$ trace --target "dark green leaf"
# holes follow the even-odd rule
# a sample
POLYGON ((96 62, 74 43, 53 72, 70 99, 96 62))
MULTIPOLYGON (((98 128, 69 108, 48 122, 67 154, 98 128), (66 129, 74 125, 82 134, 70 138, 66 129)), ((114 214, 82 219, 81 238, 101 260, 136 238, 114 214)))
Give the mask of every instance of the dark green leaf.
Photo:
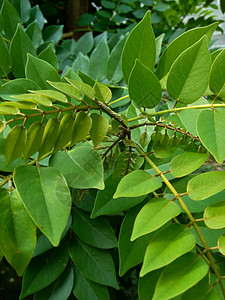
POLYGON ((63 25, 49 25, 51 26, 47 26, 43 31, 43 39, 45 42, 48 41, 53 41, 54 44, 58 43, 62 36, 63 32, 63 25))
POLYGON ((0 76, 8 76, 6 75, 10 72, 12 65, 11 58, 7 47, 1 35, 0 36, 0 76))
POLYGON ((12 0, 12 4, 19 14, 23 23, 25 23, 29 20, 30 16, 31 8, 31 4, 29 0, 12 0))
POLYGON ((58 60, 53 50, 53 48, 52 44, 48 44, 50 45, 42 51, 38 56, 38 58, 43 60, 47 62, 51 65, 52 65, 54 69, 58 70, 58 60))
POLYGON ((38 25, 37 21, 36 20, 28 26, 25 31, 26 33, 29 37, 32 42, 35 49, 40 45, 42 38, 42 33, 39 26, 38 25))
POLYGON ((2 18, 3 16, 4 26, 4 31, 7 37, 7 38, 11 40, 16 30, 17 24, 19 23, 21 24, 22 22, 19 15, 16 10, 8 0, 4 0, 1 10, 2 18))

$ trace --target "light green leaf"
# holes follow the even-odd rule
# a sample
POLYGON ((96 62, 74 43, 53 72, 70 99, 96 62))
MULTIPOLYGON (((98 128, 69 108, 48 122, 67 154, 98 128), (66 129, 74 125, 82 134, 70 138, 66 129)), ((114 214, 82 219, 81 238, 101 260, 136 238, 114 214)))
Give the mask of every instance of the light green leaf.
POLYGON ((40 94, 35 94, 29 93, 31 94, 25 94, 13 96, 11 97, 14 98, 18 100, 26 101, 38 104, 38 105, 42 105, 48 107, 52 105, 52 103, 50 99, 45 96, 39 95, 40 94))
POLYGON ((36 51, 35 50, 32 42, 26 33, 25 33, 21 24, 18 24, 17 28, 12 40, 10 48, 10 54, 12 61, 12 71, 14 76, 18 78, 19 77, 25 77, 25 67, 27 59, 27 53, 31 53, 30 54, 35 56, 36 55, 36 51))
POLYGON ((24 149, 24 160, 28 160, 27 159, 38 151, 41 143, 44 131, 44 127, 42 123, 38 121, 33 123, 31 123, 33 124, 29 127, 27 135, 27 140, 24 149))
POLYGON ((99 190, 96 197, 94 207, 91 216, 91 218, 95 218, 101 215, 117 213, 130 208, 137 205, 138 204, 143 201, 146 196, 134 197, 121 197, 114 199, 113 200, 113 196, 116 190, 118 184, 120 180, 119 178, 112 178, 112 175, 105 180, 105 189, 101 191, 99 190))
POLYGON ((56 280, 65 269, 69 260, 68 246, 67 241, 60 243, 59 247, 53 249, 49 251, 42 255, 35 257, 31 262, 25 272, 23 279, 22 289, 20 299, 22 299, 29 295, 41 290, 49 285, 56 280))
POLYGON ((197 127, 197 120, 201 111, 202 110, 196 109, 187 109, 178 113, 178 115, 185 128, 193 135, 196 136, 198 136, 197 130, 196 125, 197 127))
POLYGON ((59 172, 59 171, 51 167, 20 166, 16 168, 14 176, 14 181, 22 200, 24 206, 34 222, 37 226, 49 239, 54 246, 58 246, 63 231, 67 224, 71 207, 71 198, 69 189, 63 176, 59 172))
POLYGON ((7 76, 10 71, 11 71, 12 63, 8 48, 7 47, 2 37, 2 35, 0 35, 0 76, 7 76))
POLYGON ((30 54, 29 53, 27 57, 28 57, 25 71, 26 77, 26 78, 34 81, 43 89, 49 89, 50 87, 48 83, 47 84, 47 80, 56 81, 61 81, 60 77, 57 71, 47 62, 41 59, 35 57, 30 54))
POLYGON ((162 46, 162 43, 165 36, 165 33, 162 34, 156 38, 156 61, 157 61, 160 55, 162 46))
POLYGON ((35 49, 38 48, 38 47, 41 43, 42 37, 42 33, 39 26, 38 25, 37 21, 36 20, 30 24, 25 30, 26 33, 29 37, 32 42, 35 49))
POLYGON ((62 92, 71 97, 79 101, 82 100, 80 91, 74 86, 73 85, 62 82, 55 82, 47 81, 50 85, 62 92))
POLYGON ((218 243, 219 250, 224 256, 225 254, 225 234, 224 234, 219 238, 218 243))
MULTIPOLYGON (((85 83, 81 82, 77 80, 70 79, 65 77, 66 80, 74 86, 81 92, 79 93, 82 93, 89 99, 93 100, 95 96, 95 92, 93 88, 89 85, 85 83)), ((92 103, 93 105, 93 102, 92 103)))
POLYGON ((35 248, 36 242, 36 227, 32 221, 24 208, 22 204, 19 196, 16 190, 13 190, 10 194, 8 190, 1 188, 0 193, 0 210, 1 214, 0 219, 0 229, 1 233, 0 238, 0 247, 4 255, 7 260, 16 270, 18 275, 21 276, 28 265, 32 257, 35 248))
POLYGON ((154 295, 152 299, 155 300, 166 300, 174 297, 182 293, 190 288, 200 281, 208 272, 209 267, 202 257, 193 253, 187 253, 173 262, 164 270, 159 279, 156 285, 155 291, 154 295))
POLYGON ((65 95, 57 91, 51 90, 29 90, 29 92, 36 94, 38 94, 49 98, 50 99, 55 100, 53 101, 58 101, 63 103, 68 102, 68 101, 65 95))
POLYGON ((82 54, 82 52, 79 52, 79 53, 77 57, 74 61, 72 65, 72 68, 74 72, 78 73, 78 70, 81 70, 83 73, 88 74, 89 66, 89 60, 88 56, 82 54))
POLYGON ((91 116, 92 122, 92 126, 90 130, 90 135, 95 148, 101 141, 102 141, 106 134, 108 130, 109 123, 107 118, 101 115, 99 115, 96 113, 92 113, 91 116))
POLYGON ((218 25, 218 22, 206 26, 192 29, 184 33, 175 39, 164 51, 159 61, 156 71, 156 75, 159 79, 160 80, 168 73, 172 65, 179 55, 185 50, 194 44, 201 38, 205 35, 207 35, 208 41, 208 45, 214 31, 218 25))
POLYGON ((160 101, 162 96, 162 92, 160 83, 158 79, 151 70, 141 63, 139 59, 136 59, 135 63, 130 75, 128 85, 128 89, 130 98, 140 107, 149 108, 153 108, 158 105, 159 101, 160 101))
POLYGON ((78 55, 81 51, 84 54, 88 54, 92 49, 94 45, 94 40, 92 32, 91 31, 85 34, 77 41, 75 50, 75 54, 78 55))
POLYGON ((72 266, 67 266, 66 270, 64 271, 58 279, 49 286, 48 286, 35 294, 34 299, 35 300, 66 300, 68 299, 73 287, 74 281, 74 274, 72 266))
POLYGON ((112 93, 110 89, 105 85, 101 84, 97 82, 96 82, 93 88, 94 88, 95 91, 95 95, 98 101, 100 101, 104 103, 108 103, 111 99, 112 97, 112 93))
POLYGON ((208 42, 206 34, 203 38, 187 49, 176 59, 171 68, 167 80, 167 89, 170 96, 174 98, 178 101, 185 104, 193 103, 201 97, 207 88, 208 84, 209 74, 211 66, 210 54, 208 48, 208 42))
POLYGON ((79 146, 70 151, 64 152, 59 152, 52 156, 50 160, 50 165, 54 167, 60 171, 66 179, 70 187, 79 188, 89 188, 104 189, 103 170, 103 163, 100 157, 97 152, 86 146, 79 146))
POLYGON ((83 276, 90 280, 91 280, 100 284, 111 286, 118 289, 118 285, 117 283, 114 263, 112 258, 110 254, 105 250, 95 248, 83 242, 76 238, 72 242, 69 249, 71 257, 77 269, 81 272, 83 276))
POLYGON ((159 228, 165 224, 170 220, 180 214, 181 210, 179 206, 173 202, 167 199, 163 198, 155 198, 151 200, 141 209, 141 210, 137 216, 135 220, 135 221, 131 238, 131 242, 132 241, 143 235, 147 234, 154 231, 159 228))
POLYGON ((102 217, 95 219, 96 220, 91 219, 88 213, 79 209, 75 209, 73 212, 73 220, 71 228, 75 233, 78 237, 78 238, 92 246, 103 249, 108 249, 112 248, 117 247, 117 240, 114 232, 112 228, 108 222, 102 217))
POLYGON ((26 109, 30 110, 38 108, 36 107, 38 106, 34 103, 22 101, 16 101, 8 102, 5 101, 3 105, 0 105, 0 107, 2 110, 3 111, 2 114, 7 114, 7 110, 9 115, 10 114, 20 113, 19 112, 18 108, 19 109, 26 109), (11 109, 10 109, 6 107, 11 107, 11 109), (17 109, 17 113, 16 112, 16 111, 17 109))
POLYGON ((4 0, 2 5, 1 12, 3 18, 4 26, 4 31, 7 37, 7 38, 11 40, 16 30, 17 24, 22 22, 19 15, 16 10, 13 6, 8 0, 4 0))
POLYGON ((206 148, 208 151, 212 153, 216 160, 220 163, 222 163, 225 156, 225 138, 224 134, 225 126, 224 120, 225 116, 225 112, 223 110, 215 111, 207 110, 203 110, 200 114, 197 121, 197 129, 198 135, 202 143, 206 148))
POLYGON ((129 210, 124 219, 121 226, 119 237, 119 242, 118 246, 119 250, 119 275, 122 276, 130 269, 138 264, 143 262, 144 255, 147 247, 153 235, 153 233, 143 236, 136 240, 132 242, 130 240, 132 232, 133 225, 136 217, 142 206, 143 205, 139 205, 129 210))
POLYGON ((21 125, 15 125, 10 131, 5 142, 5 151, 6 163, 8 164, 14 160, 21 155, 24 149, 26 141, 27 135, 27 131, 25 127, 21 125))
POLYGON ((216 96, 221 97, 224 101, 225 99, 225 73, 224 69, 225 49, 223 49, 215 59, 213 63, 210 75, 209 86, 211 90, 216 96))
POLYGON ((92 120, 89 115, 85 112, 84 111, 80 111, 77 115, 74 123, 72 128, 72 132, 71 145, 73 145, 85 139, 91 128, 92 124, 92 120))
POLYGON ((55 44, 57 44, 61 38, 63 33, 63 25, 48 25, 43 31, 43 39, 46 43, 46 41, 51 41, 55 44))
POLYGON ((113 197, 113 198, 124 197, 136 197, 149 194, 150 193, 155 190, 156 190, 161 187, 161 182, 154 177, 148 173, 142 170, 136 170, 123 177, 122 179, 119 183, 116 191, 113 197))
POLYGON ((213 171, 211 172, 205 173, 197 175, 188 182, 187 189, 188 194, 191 199, 196 201, 205 199, 225 189, 225 171, 213 171))
POLYGON ((187 153, 183 153, 173 158, 170 164, 170 168, 171 174, 175 177, 182 177, 187 175, 198 169, 205 161, 208 157, 208 154, 204 154, 189 152, 185 152, 187 153))
POLYGON ((53 48, 52 44, 48 44, 50 45, 44 49, 38 56, 38 58, 43 60, 47 62, 51 65, 52 65, 54 69, 58 70, 58 63, 59 65, 57 57, 54 51, 53 52, 53 48))
POLYGON ((94 282, 88 279, 76 268, 75 269, 75 282, 73 292, 74 294, 77 299, 82 300, 110 300, 108 292, 107 287, 104 286, 100 284, 94 282))
POLYGON ((121 55, 123 48, 128 36, 128 32, 116 45, 113 49, 109 57, 108 63, 107 66, 107 77, 111 84, 116 84, 122 80, 123 76, 121 66, 121 55))
POLYGON ((205 223, 209 228, 216 229, 224 228, 225 226, 225 201, 221 201, 207 207, 204 212, 204 221, 205 223))
POLYGON ((5 115, 12 115, 16 114, 15 115, 19 113, 19 109, 16 107, 16 103, 15 106, 11 106, 3 104, 0 104, 0 114, 5 115))
POLYGON ((105 39, 102 39, 101 41, 96 48, 95 48, 90 57, 89 70, 89 75, 93 78, 98 81, 102 81, 106 76, 108 59, 109 59, 109 49, 105 39))
POLYGON ((193 249, 195 245, 196 241, 195 237, 191 230, 182 225, 178 224, 170 224, 170 225, 161 230, 153 237, 148 245, 145 253, 143 265, 140 274, 141 277, 153 270, 158 269, 162 267, 167 265, 179 257, 193 249))
POLYGON ((154 34, 151 24, 150 11, 148 11, 145 16, 131 32, 125 44, 122 55, 122 70, 125 82, 128 83, 129 77, 134 66, 136 59, 138 58, 142 64, 152 71, 155 65, 156 51, 156 46, 154 34))

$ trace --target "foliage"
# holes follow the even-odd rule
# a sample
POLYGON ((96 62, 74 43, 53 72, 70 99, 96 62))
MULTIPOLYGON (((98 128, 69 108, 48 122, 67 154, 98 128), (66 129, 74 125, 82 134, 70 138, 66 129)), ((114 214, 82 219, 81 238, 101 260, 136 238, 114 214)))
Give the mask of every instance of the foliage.
MULTIPOLYGON (((224 49, 210 54, 209 42, 218 23, 190 30, 175 39, 163 52, 158 61, 161 46, 152 29, 150 11, 146 14, 130 34, 112 45, 103 35, 95 38, 89 33, 87 38, 77 42, 68 41, 56 47, 58 59, 64 46, 73 47, 81 61, 78 69, 63 70, 63 74, 59 75, 58 61, 52 47, 59 39, 63 29, 59 26, 43 29, 43 16, 31 23, 34 14, 41 16, 38 7, 17 12, 11 3, 4 0, 1 11, 2 29, 0 50, 4 55, 4 59, 0 60, 2 82, 0 111, 1 115, 0 160, 0 253, 23 279, 20 299, 35 293, 34 299, 57 299, 100 300, 113 299, 116 290, 123 287, 127 274, 133 269, 137 275, 139 299, 200 299, 221 299, 225 296, 224 277, 224 220, 225 208, 224 193, 224 170, 202 172, 201 165, 212 159, 222 165, 224 158, 224 81, 224 49), (88 66, 87 72, 78 70, 86 62, 88 66), (25 30, 21 24, 31 22, 25 30), (86 56, 93 49, 90 59, 86 56), (8 22, 9 18, 19 23, 8 22)), ((27 2, 14 1, 14 5, 27 2)))

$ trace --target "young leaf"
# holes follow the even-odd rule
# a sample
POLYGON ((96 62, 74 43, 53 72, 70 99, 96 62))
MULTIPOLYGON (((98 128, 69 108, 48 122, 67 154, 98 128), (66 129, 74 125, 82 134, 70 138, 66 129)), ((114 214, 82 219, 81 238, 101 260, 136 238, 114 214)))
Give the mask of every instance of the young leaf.
POLYGON ((14 181, 20 195, 23 204, 34 222, 37 226, 49 239, 54 246, 58 246, 63 231, 67 224, 71 207, 71 198, 69 190, 64 177, 59 172, 59 171, 51 167, 20 166, 16 168, 14 176, 14 181), (30 197, 30 193, 32 193, 32 197, 30 197))
POLYGON ((149 194, 150 193, 155 190, 156 190, 161 187, 161 182, 157 179, 145 171, 141 170, 136 170, 123 177, 122 179, 119 183, 116 191, 113 197, 113 198, 124 197, 136 197, 149 194))
MULTIPOLYGON (((93 88, 89 85, 85 83, 81 82, 77 80, 70 79, 65 77, 66 80, 71 84, 77 88, 80 92, 81 93, 83 93, 89 100, 93 100, 95 96, 95 92, 93 88)), ((93 102, 92 103, 93 105, 93 102)))
POLYGON ((162 226, 167 222, 173 218, 180 214, 181 210, 179 206, 173 202, 167 199, 163 198, 155 198, 151 200, 140 210, 140 211, 135 220, 135 221, 131 238, 131 242, 139 237, 154 231, 162 226))
POLYGON ((7 47, 2 37, 2 35, 0 35, 0 76, 4 76, 4 77, 8 75, 8 74, 11 70, 11 68, 12 64, 11 59, 8 48, 7 47))
POLYGON ((164 270, 159 279, 156 285, 155 291, 154 295, 152 299, 155 300, 164 300, 172 298, 184 292, 193 286, 201 280, 208 272, 209 267, 202 257, 193 253, 187 253, 173 262, 164 270))
POLYGON ((110 254, 105 250, 95 248, 83 242, 76 238, 72 242, 70 246, 70 254, 73 261, 76 267, 87 279, 91 280, 100 284, 107 285, 118 289, 118 285, 117 283, 114 263, 112 258, 110 254))
POLYGON ((214 31, 218 25, 218 22, 206 26, 192 29, 184 33, 176 38, 164 51, 159 61, 156 71, 156 75, 159 79, 160 80, 168 73, 172 65, 179 55, 185 50, 194 44, 205 35, 206 35, 208 40, 208 44, 209 44, 211 37, 214 31))
POLYGON ((219 250, 224 256, 225 254, 225 234, 224 234, 219 238, 218 243, 219 250))
POLYGON ((96 113, 92 113, 91 116, 92 122, 92 126, 90 131, 90 135, 95 148, 101 141, 102 141, 106 134, 107 133, 109 124, 108 123, 108 119, 105 117, 96 113))
POLYGON ((73 287, 74 283, 74 274, 72 266, 67 266, 66 270, 62 273, 58 279, 50 285, 36 293, 34 297, 34 300, 62 300, 66 300, 68 299, 73 287))
POLYGON ((72 132, 71 145, 73 145, 85 139, 91 128, 92 124, 92 120, 88 114, 83 111, 80 111, 77 115, 72 128, 72 132))
POLYGON ((119 250, 119 275, 122 276, 130 269, 143 261, 144 256, 147 246, 151 240, 153 235, 152 233, 141 237, 138 239, 132 242, 130 240, 132 232, 132 228, 136 217, 140 210, 143 205, 139 205, 129 210, 124 219, 121 226, 119 237, 119 242, 118 246, 119 250))
POLYGON ((167 80, 167 88, 169 95, 182 103, 187 104, 194 102, 202 96, 206 89, 208 85, 209 74, 211 66, 211 62, 210 55, 208 48, 208 42, 206 34, 205 36, 193 45, 186 50, 176 59, 171 68, 167 80))
POLYGON ((18 109, 16 104, 12 106, 11 106, 4 104, 0 104, 0 114, 5 115, 12 115, 16 114, 15 115, 19 113, 19 109, 18 109))
POLYGON ((15 77, 25 77, 25 67, 27 59, 27 53, 31 53, 30 54, 35 56, 36 55, 36 51, 35 50, 32 42, 28 36, 24 31, 21 24, 18 24, 15 34, 13 37, 10 48, 10 54, 12 61, 12 71, 15 77))
POLYGON ((91 218, 95 218, 101 215, 117 213, 130 208, 137 205, 138 204, 143 201, 146 196, 134 197, 121 197, 114 199, 113 200, 113 196, 115 192, 120 179, 118 178, 113 179, 112 175, 105 180, 105 189, 101 191, 99 190, 96 197, 94 207, 91 214, 91 218))
POLYGON ((216 229, 224 228, 225 226, 225 201, 221 201, 216 203, 215 203, 207 207, 204 212, 204 221, 205 223, 209 228, 216 229))
POLYGON ((71 97, 79 101, 82 100, 80 91, 74 86, 73 85, 62 82, 55 82, 47 81, 50 85, 62 92, 71 97))
POLYGON ((204 154, 188 152, 187 153, 183 153, 173 158, 170 164, 170 168, 171 174, 175 177, 182 177, 187 175, 191 173, 200 167, 205 161, 208 157, 208 154, 204 154))
MULTIPOLYGON (((8 164, 14 160, 21 155, 24 149, 26 141, 27 136, 27 132, 26 128, 22 125, 15 125, 10 131, 7 137, 5 144, 5 151, 6 163, 8 164)), ((1 107, 0 110, 1 112, 1 107)))
POLYGON ((193 249, 195 245, 196 241, 194 234, 188 229, 184 226, 179 224, 170 224, 170 225, 161 230, 153 237, 148 245, 145 254, 142 268, 140 274, 141 277, 153 270, 158 269, 162 267, 167 265, 179 257, 193 249))
POLYGON ((225 138, 224 134, 225 126, 224 120, 225 116, 225 112, 224 110, 214 111, 209 110, 205 110, 200 113, 200 114, 197 121, 197 129, 198 135, 203 145, 205 146, 208 151, 212 153, 212 154, 219 163, 222 163, 224 159, 225 155, 225 138))
POLYGON ((60 77, 57 71, 50 64, 43 60, 35 57, 28 53, 28 57, 25 70, 26 78, 34 81, 43 89, 49 89, 50 87, 48 83, 46 82, 47 80, 56 81, 61 81, 60 77))
POLYGON ((77 299, 84 300, 110 300, 108 292, 107 287, 97 283, 88 279, 76 268, 74 268, 75 274, 75 282, 74 286, 73 293, 77 299))
POLYGON ((112 93, 110 89, 105 85, 101 84, 97 82, 96 82, 93 88, 94 88, 95 92, 95 97, 96 97, 98 101, 100 101, 104 103, 108 103, 111 99, 112 97, 112 93))
POLYGON ((128 84, 129 77, 133 68, 135 64, 137 57, 143 65, 152 71, 155 65, 156 51, 156 46, 154 34, 151 24, 150 11, 148 11, 145 16, 131 32, 125 44, 122 55, 122 70, 125 82, 128 84))
POLYGON ((51 90, 29 90, 29 92, 36 94, 38 94, 49 98, 50 99, 64 103, 68 102, 68 101, 65 95, 57 91, 51 90))
POLYGON ((189 181, 187 187, 187 191, 190 198, 197 201, 205 199, 225 189, 225 171, 213 171, 211 172, 204 173, 196 176, 189 181))
POLYGON ((17 24, 19 23, 21 24, 22 22, 19 15, 16 10, 13 6, 8 0, 4 0, 2 6, 1 10, 1 14, 3 18, 4 26, 4 31, 7 37, 7 38, 11 40, 16 30, 17 24))
POLYGON ((143 65, 139 59, 135 59, 135 63, 130 75, 128 85, 128 89, 130 98, 140 107, 149 108, 153 108, 158 105, 158 104, 161 99, 162 93, 161 86, 158 79, 151 70, 144 65, 143 65))
POLYGON ((77 188, 89 188, 104 189, 103 170, 103 164, 101 159, 99 155, 94 150, 87 146, 79 146, 70 151, 64 152, 59 152, 52 156, 50 160, 50 165, 54 167, 60 171, 66 179, 70 187, 77 188))
POLYGON ((48 107, 52 105, 52 103, 49 98, 48 98, 45 96, 40 95, 36 94, 28 93, 30 94, 25 94, 13 96, 11 97, 18 99, 16 100, 21 100, 30 102, 35 103, 39 105, 42 105, 48 107))
POLYGON ((58 247, 51 250, 33 259, 26 270, 23 279, 22 289, 20 297, 22 299, 29 295, 41 290, 49 285, 56 280, 65 269, 69 260, 69 255, 67 247, 67 241, 61 243, 58 247))
POLYGON ((44 127, 42 123, 38 121, 33 123, 32 124, 28 129, 27 140, 24 149, 24 160, 26 161, 27 159, 38 151, 41 143, 44 131, 44 127))
POLYGON ((13 190, 10 194, 6 189, 2 188, 0 191, 0 210, 1 214, 0 221, 0 229, 1 233, 0 238, 0 246, 3 253, 8 262, 14 267, 18 275, 21 276, 28 265, 32 257, 35 248, 36 242, 36 227, 27 213, 22 204, 19 196, 17 191, 13 190))
POLYGON ((90 57, 89 70, 89 75, 93 78, 98 81, 102 81, 105 78, 107 70, 107 65, 109 57, 109 49, 105 39, 102 39, 101 41, 96 48, 95 48, 90 57))

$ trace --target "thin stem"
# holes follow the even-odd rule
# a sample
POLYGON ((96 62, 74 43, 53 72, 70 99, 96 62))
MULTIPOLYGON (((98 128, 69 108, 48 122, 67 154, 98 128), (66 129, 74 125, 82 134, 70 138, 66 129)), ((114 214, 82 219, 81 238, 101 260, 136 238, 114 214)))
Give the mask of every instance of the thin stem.
POLYGON ((106 156, 114 147, 115 146, 118 144, 121 139, 121 137, 120 137, 115 141, 114 142, 109 148, 108 146, 108 148, 104 154, 102 155, 102 159, 106 157, 106 156))
POLYGON ((0 183, 0 187, 3 187, 12 177, 11 173, 10 175, 4 178, 0 183))
POLYGON ((110 106, 124 99, 129 97, 129 95, 125 95, 127 96, 124 96, 120 98, 119 98, 116 100, 108 104, 108 106, 110 106))
MULTIPOLYGON (((212 255, 205 239, 197 224, 195 219, 184 202, 181 198, 179 194, 170 182, 163 173, 153 162, 148 156, 145 156, 145 159, 160 176, 163 180, 164 182, 178 200, 181 206, 189 218, 193 225, 205 249, 211 264, 211 266, 215 273, 220 285, 221 290, 225 298, 225 290, 223 285, 221 281, 221 276, 217 268, 212 255)), ((145 153, 136 143, 136 148, 139 153, 143 155, 145 153)))

